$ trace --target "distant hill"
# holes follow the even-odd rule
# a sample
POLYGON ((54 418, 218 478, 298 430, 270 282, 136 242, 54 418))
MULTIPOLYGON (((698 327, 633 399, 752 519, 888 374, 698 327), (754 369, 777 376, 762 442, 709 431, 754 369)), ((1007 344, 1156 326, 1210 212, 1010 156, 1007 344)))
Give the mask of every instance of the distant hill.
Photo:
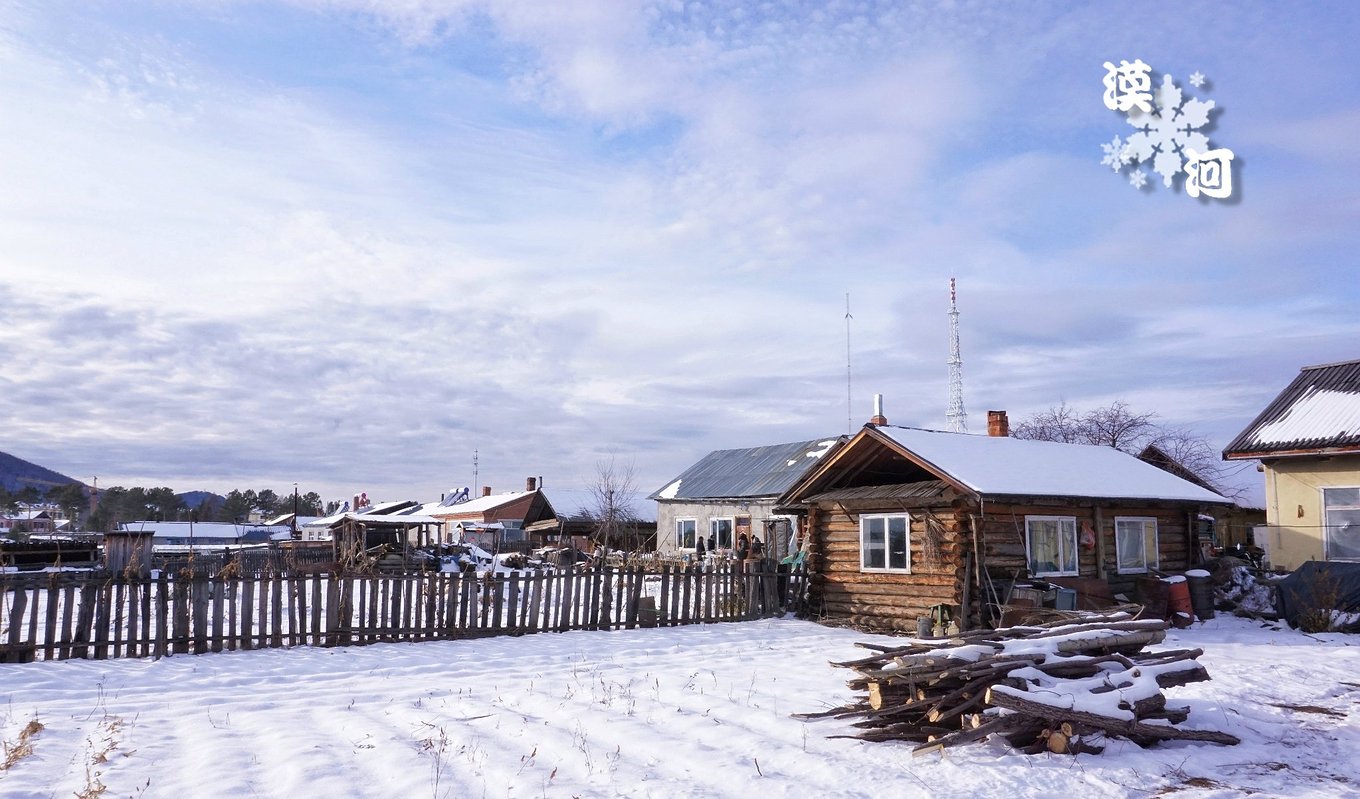
POLYGON ((225 497, 208 491, 199 490, 175 494, 184 503, 185 509, 196 510, 206 501, 213 514, 219 509, 225 501, 225 497))
POLYGON ((0 451, 0 486, 11 492, 17 492, 30 485, 43 493, 53 488, 72 483, 81 484, 81 481, 0 451))

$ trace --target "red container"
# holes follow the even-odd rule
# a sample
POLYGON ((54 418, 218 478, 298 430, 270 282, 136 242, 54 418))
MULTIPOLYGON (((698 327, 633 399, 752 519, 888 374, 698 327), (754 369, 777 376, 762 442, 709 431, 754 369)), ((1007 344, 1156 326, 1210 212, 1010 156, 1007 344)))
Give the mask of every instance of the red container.
POLYGON ((1188 583, 1184 577, 1179 578, 1170 578, 1167 607, 1170 619, 1176 627, 1185 627, 1194 621, 1194 612, 1188 583))

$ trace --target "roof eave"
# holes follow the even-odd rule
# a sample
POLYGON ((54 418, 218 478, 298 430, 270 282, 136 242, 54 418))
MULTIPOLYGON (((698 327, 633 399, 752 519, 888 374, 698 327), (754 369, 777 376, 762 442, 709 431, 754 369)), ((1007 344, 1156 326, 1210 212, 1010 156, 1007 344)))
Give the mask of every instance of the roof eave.
POLYGON ((1360 454, 1360 444, 1326 447, 1307 447, 1291 449, 1267 450, 1248 450, 1226 451, 1222 454, 1225 460, 1244 460, 1286 458, 1307 457, 1325 457, 1350 454, 1360 454))
POLYGON ((736 503, 775 500, 781 496, 777 493, 766 493, 768 494, 728 496, 712 496, 686 497, 682 496, 656 499, 657 502, 732 502, 736 503))
POLYGON ((985 493, 976 495, 984 502, 990 502, 1014 500, 1039 501, 1046 500, 1079 501, 1156 502, 1168 502, 1182 504, 1236 505, 1233 500, 1221 496, 1217 499, 1205 498, 1189 498, 1138 496, 1082 495, 985 493))

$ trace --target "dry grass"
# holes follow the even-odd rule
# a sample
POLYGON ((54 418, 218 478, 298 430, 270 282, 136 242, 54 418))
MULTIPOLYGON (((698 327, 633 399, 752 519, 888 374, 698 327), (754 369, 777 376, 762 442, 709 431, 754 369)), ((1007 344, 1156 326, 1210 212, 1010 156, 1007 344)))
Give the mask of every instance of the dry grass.
POLYGON ((3 746, 4 759, 0 766, 0 771, 5 771, 10 769, 19 762, 33 753, 33 740, 36 735, 44 730, 44 725, 35 718, 30 720, 23 728, 14 742, 6 740, 0 741, 3 746))
POLYGON ((1341 593, 1339 582, 1325 568, 1318 572, 1312 587, 1312 606, 1303 610, 1298 616, 1298 628, 1305 633, 1325 633, 1333 630, 1335 621, 1334 610, 1338 607, 1341 593))

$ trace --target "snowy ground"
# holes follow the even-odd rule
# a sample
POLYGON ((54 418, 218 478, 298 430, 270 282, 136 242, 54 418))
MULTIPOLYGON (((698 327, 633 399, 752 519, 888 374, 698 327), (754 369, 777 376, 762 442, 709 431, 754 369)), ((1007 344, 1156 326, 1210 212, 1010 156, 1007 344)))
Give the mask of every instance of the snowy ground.
POLYGON ((161 661, 75 661, 0 666, 0 734, 13 765, 0 773, 0 797, 41 797, 102 796, 111 797, 510 797, 555 796, 1062 797, 1360 796, 1360 638, 1337 635, 1308 636, 1235 618, 1220 618, 1171 635, 1161 648, 1200 646, 1213 681, 1167 691, 1171 701, 1193 707, 1188 725, 1223 729, 1244 739, 1237 748, 1178 742, 1147 750, 1115 740, 1102 756, 1024 756, 991 742, 913 760, 908 746, 827 738, 850 729, 839 721, 803 722, 789 716, 849 701, 848 672, 827 662, 865 654, 852 643, 887 639, 793 620, 597 633, 587 632, 331 650, 303 648, 167 658, 161 661), (35 718, 43 727, 24 756, 19 732, 35 718))

